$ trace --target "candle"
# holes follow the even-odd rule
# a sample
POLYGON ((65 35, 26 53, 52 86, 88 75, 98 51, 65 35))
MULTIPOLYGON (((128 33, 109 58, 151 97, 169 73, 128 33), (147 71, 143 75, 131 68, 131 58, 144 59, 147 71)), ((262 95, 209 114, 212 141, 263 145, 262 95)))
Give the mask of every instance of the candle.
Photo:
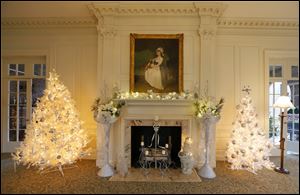
POLYGON ((144 146, 144 142, 142 140, 141 142, 141 146, 143 147, 144 146))
POLYGON ((147 151, 149 150, 145 151, 145 155, 149 155, 149 151, 147 151))
POLYGON ((164 150, 162 150, 162 154, 165 155, 166 153, 166 151, 164 150))
POLYGON ((165 148, 168 148, 169 145, 167 144, 165 144, 165 148))

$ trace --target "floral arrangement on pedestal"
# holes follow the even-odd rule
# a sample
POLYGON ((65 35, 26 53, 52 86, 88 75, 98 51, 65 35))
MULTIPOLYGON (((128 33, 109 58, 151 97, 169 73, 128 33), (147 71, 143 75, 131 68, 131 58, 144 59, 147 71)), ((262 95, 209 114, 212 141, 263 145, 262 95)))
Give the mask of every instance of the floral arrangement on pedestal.
POLYGON ((195 104, 194 102, 195 111, 195 116, 199 118, 203 118, 209 116, 220 117, 220 113, 224 104, 224 98, 222 98, 217 102, 212 98, 206 96, 196 100, 195 104))
POLYGON ((120 100, 114 100, 116 101, 111 100, 107 102, 102 102, 100 98, 97 98, 92 106, 92 110, 94 113, 94 119, 98 122, 103 124, 104 123, 112 123, 116 121, 120 114, 122 106, 126 105, 125 104, 125 102, 120 100))
POLYGON ((100 98, 97 98, 92 106, 92 110, 94 113, 94 119, 99 123, 101 123, 104 129, 105 134, 104 143, 104 154, 103 158, 104 164, 101 169, 98 173, 98 176, 103 177, 109 177, 113 175, 114 173, 114 169, 109 163, 109 146, 110 134, 110 130, 112 123, 116 122, 121 112, 121 108, 125 105, 125 102, 121 100, 110 100, 106 102, 102 102, 100 98))
POLYGON ((205 130, 205 162, 204 164, 198 172, 199 175, 205 178, 212 178, 216 177, 216 175, 209 163, 209 158, 210 150, 209 146, 215 131, 214 125, 218 122, 220 118, 220 114, 224 104, 224 99, 222 98, 218 101, 214 101, 216 100, 212 98, 207 96, 202 97, 195 102, 194 105, 196 111, 195 112, 195 116, 198 118, 202 125, 205 130))

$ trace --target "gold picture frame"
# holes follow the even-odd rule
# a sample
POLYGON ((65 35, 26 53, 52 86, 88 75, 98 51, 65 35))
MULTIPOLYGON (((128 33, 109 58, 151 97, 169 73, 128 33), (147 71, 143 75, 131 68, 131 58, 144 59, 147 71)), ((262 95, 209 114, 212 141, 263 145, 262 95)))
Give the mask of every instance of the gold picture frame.
POLYGON ((137 34, 131 33, 130 36, 130 92, 146 92, 149 90, 160 93, 175 92, 183 92, 183 44, 184 34, 137 34))

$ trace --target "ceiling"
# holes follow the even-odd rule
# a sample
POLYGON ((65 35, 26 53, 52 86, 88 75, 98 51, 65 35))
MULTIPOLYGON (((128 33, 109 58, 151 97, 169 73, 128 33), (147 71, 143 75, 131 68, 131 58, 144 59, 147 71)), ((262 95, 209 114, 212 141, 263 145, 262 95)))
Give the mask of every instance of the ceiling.
MULTIPOLYGON (((90 17, 92 16, 87 7, 87 4, 92 3, 98 3, 98 1, 29 1, 1 1, 1 17, 90 17)), ((227 8, 224 13, 222 17, 240 17, 255 18, 298 19, 299 17, 299 1, 214 1, 217 2, 221 2, 227 5, 227 8)), ((197 1, 164 1, 160 2, 150 1, 146 2, 128 1, 115 1, 116 3, 120 2, 126 4, 145 4, 146 7, 148 3, 149 4, 191 4, 197 1)), ((107 1, 102 1, 102 3, 107 3, 107 1)))

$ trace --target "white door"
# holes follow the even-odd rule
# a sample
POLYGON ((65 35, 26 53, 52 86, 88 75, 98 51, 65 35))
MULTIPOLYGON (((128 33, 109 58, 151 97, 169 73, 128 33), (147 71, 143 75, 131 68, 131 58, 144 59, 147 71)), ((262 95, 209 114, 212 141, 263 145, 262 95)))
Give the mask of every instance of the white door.
POLYGON ((269 103, 269 136, 275 146, 271 152, 275 156, 280 155, 279 143, 280 139, 280 109, 272 107, 279 96, 284 95, 288 95, 296 108, 295 110, 285 110, 285 114, 283 132, 285 140, 285 152, 299 153, 299 77, 298 79, 299 73, 298 58, 275 58, 269 60, 269 87, 268 91, 269 103))
POLYGON ((7 83, 4 87, 4 92, 7 97, 8 98, 4 98, 4 104, 6 105, 4 108, 4 115, 6 116, 4 120, 4 129, 7 129, 3 133, 3 151, 8 152, 13 152, 15 148, 19 145, 19 142, 24 140, 26 126, 29 121, 31 117, 30 109, 31 102, 30 101, 31 81, 30 79, 8 79, 7 83))
POLYGON ((287 81, 287 92, 289 97, 296 108, 295 109, 291 109, 287 111, 287 151, 290 152, 295 153, 299 153, 299 81, 298 74, 299 76, 298 66, 294 65, 296 66, 291 66, 292 70, 291 70, 293 74, 291 76, 295 78, 287 81))
POLYGON ((1 84, 1 135, 2 139, 1 144, 1 152, 14 152, 16 147, 24 140, 26 132, 26 128, 31 119, 32 110, 36 103, 37 98, 41 96, 45 88, 46 82, 45 78, 46 72, 45 57, 4 57, 1 66, 2 73, 1 84))

